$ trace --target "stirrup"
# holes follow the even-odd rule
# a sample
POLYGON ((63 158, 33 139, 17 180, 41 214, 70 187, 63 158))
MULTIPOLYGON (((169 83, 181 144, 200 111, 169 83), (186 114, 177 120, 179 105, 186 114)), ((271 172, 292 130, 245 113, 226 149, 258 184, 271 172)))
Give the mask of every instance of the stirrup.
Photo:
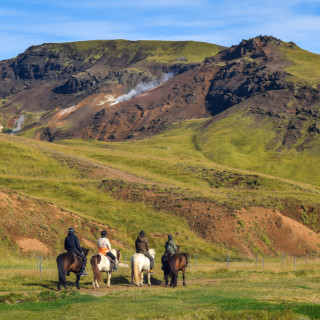
POLYGON ((149 273, 153 274, 154 272, 152 268, 151 270, 150 268, 149 273))
POLYGON ((88 275, 85 271, 81 271, 80 276, 88 276, 88 275))

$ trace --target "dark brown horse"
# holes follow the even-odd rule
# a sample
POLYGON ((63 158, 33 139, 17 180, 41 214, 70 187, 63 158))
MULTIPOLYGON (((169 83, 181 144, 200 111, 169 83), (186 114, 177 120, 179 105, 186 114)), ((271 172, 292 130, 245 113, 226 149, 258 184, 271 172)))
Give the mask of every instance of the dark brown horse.
POLYGON ((177 286, 178 275, 178 271, 182 271, 183 277, 183 283, 184 287, 186 285, 185 280, 185 272, 188 265, 188 259, 189 255, 190 254, 186 253, 181 252, 183 253, 177 253, 170 256, 168 260, 170 275, 171 280, 170 282, 170 286, 175 287, 177 286))
MULTIPOLYGON (((164 273, 165 286, 166 285, 170 284, 169 283, 170 270, 169 267, 169 258, 170 254, 163 254, 162 258, 161 259, 162 265, 162 269, 164 273)), ((176 253, 180 253, 180 247, 178 244, 177 248, 176 253)))
MULTIPOLYGON (((67 286, 66 277, 66 272, 71 272, 75 273, 76 277, 76 289, 80 289, 79 285, 80 275, 83 263, 82 259, 76 255, 69 253, 66 252, 59 254, 56 260, 57 261, 58 273, 59 275, 58 290, 61 290, 61 284, 66 290, 67 286)), ((82 251, 83 252, 86 257, 90 249, 88 249, 81 247, 82 251)))

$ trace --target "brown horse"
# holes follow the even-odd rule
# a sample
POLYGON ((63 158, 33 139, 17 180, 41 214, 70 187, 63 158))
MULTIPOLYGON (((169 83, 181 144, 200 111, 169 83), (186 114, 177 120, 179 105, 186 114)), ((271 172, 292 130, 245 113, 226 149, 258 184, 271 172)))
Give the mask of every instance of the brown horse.
POLYGON ((183 253, 177 253, 170 256, 168 260, 171 281, 170 282, 170 286, 175 287, 177 286, 178 275, 178 271, 182 271, 183 277, 183 283, 184 287, 186 285, 185 280, 185 271, 188 265, 188 259, 189 255, 190 254, 186 253, 181 252, 183 253))
MULTIPOLYGON (((166 285, 170 284, 169 283, 170 270, 169 267, 169 258, 170 254, 163 254, 162 258, 161 259, 162 265, 162 269, 164 273, 165 286, 166 285)), ((180 253, 180 247, 178 244, 177 247, 176 253, 180 253)))
MULTIPOLYGON (((74 254, 73 254, 65 252, 60 254, 59 254, 56 260, 57 261, 58 273, 59 275, 58 290, 61 290, 61 284, 66 290, 67 286, 66 277, 66 272, 74 272, 77 278, 76 281, 76 289, 80 289, 79 285, 80 275, 83 263, 82 259, 74 254)), ((86 257, 90 249, 88 249, 81 247, 82 251, 83 252, 86 257)))

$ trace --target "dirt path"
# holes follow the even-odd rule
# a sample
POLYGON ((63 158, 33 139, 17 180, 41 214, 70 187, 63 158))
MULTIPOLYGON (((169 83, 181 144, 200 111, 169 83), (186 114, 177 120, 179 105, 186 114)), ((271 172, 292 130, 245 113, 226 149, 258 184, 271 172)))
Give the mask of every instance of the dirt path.
MULTIPOLYGON (((143 288, 139 287, 137 287, 134 283, 133 285, 129 284, 120 284, 122 285, 117 284, 113 285, 109 288, 105 286, 100 288, 94 288, 96 289, 90 288, 82 288, 81 287, 80 292, 84 294, 88 294, 99 297, 99 296, 103 296, 107 295, 111 293, 129 290, 153 290, 160 287, 165 288, 171 289, 171 287, 169 286, 165 286, 163 282, 156 279, 153 279, 152 284, 151 286, 144 284, 143 288)), ((210 284, 214 284, 220 282, 221 282, 225 279, 196 279, 190 280, 186 279, 186 285, 210 284)), ((179 280, 178 281, 178 287, 182 287, 182 279, 181 279, 179 280)))

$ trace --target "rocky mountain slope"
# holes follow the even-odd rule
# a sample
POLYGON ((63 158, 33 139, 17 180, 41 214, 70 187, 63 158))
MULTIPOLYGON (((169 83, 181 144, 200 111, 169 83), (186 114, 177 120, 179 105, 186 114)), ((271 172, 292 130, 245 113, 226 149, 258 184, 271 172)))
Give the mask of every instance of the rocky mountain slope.
MULTIPOLYGON (((31 47, 15 58, 0 62, 0 99, 1 104, 0 119, 4 131, 8 129, 17 131, 29 125, 37 126, 50 124, 53 120, 51 116, 55 115, 59 118, 59 112, 69 114, 68 108, 75 106, 91 95, 112 94, 119 96, 126 93, 135 87, 138 83, 156 81, 165 73, 176 74, 193 67, 207 56, 215 55, 222 47, 205 43, 186 41, 175 42, 165 41, 139 41, 111 40, 109 41, 90 41, 56 44, 47 44, 31 47)), ((100 110, 101 100, 97 105, 93 106, 93 110, 88 110, 88 114, 93 115, 100 110)))
POLYGON ((320 97, 318 87, 320 82, 317 73, 306 78, 306 74, 320 65, 320 56, 303 51, 293 43, 286 43, 272 37, 259 37, 243 41, 238 45, 225 49, 216 46, 203 48, 207 44, 195 45, 193 50, 186 50, 187 43, 164 43, 160 49, 147 42, 137 44, 126 41, 102 43, 94 41, 94 49, 90 43, 89 49, 80 43, 65 45, 46 45, 29 49, 13 61, 3 62, 2 71, 2 106, 1 111, 3 127, 10 127, 29 136, 44 140, 52 141, 68 138, 80 138, 113 141, 141 138, 152 135, 168 127, 171 123, 193 118, 212 117, 232 107, 232 113, 244 108, 258 119, 275 122, 285 129, 281 134, 282 145, 290 149, 301 137, 305 138, 300 148, 310 144, 320 131, 318 102, 320 97), (182 55, 183 51, 198 52, 205 54, 211 50, 213 54, 200 64, 190 63, 197 61, 182 55), (164 75, 167 81, 160 80, 164 75), (139 85, 145 88, 139 91, 139 85))

